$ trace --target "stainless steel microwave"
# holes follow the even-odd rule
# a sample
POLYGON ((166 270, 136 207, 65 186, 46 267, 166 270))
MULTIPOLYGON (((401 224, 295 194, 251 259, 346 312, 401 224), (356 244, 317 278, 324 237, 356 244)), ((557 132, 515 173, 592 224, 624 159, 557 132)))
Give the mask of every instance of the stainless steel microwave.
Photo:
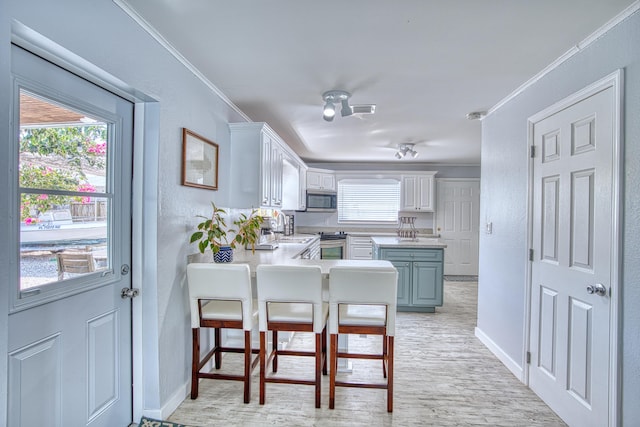
POLYGON ((306 211, 313 212, 335 212, 337 209, 337 193, 333 191, 313 190, 307 190, 306 197, 306 211))

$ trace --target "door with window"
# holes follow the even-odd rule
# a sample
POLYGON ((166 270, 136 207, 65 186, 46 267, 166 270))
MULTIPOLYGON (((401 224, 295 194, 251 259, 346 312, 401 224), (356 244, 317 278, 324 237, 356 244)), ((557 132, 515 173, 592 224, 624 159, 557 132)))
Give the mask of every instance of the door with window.
POLYGON ((132 421, 131 299, 121 297, 121 289, 130 287, 130 243, 133 107, 131 103, 16 46, 12 46, 14 140, 10 150, 15 161, 14 184, 10 189, 15 217, 15 271, 10 274, 15 289, 10 300, 8 374, 8 426, 126 426, 132 421))

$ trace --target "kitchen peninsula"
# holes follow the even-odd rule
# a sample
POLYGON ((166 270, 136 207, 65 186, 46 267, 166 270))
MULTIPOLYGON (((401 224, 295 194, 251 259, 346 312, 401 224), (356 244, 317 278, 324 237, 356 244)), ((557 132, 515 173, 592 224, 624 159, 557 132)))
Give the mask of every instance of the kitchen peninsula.
POLYGON ((253 254, 251 250, 235 251, 233 263, 245 263, 249 265, 252 277, 255 277, 256 268, 259 264, 300 265, 317 265, 321 267, 323 276, 326 282, 325 291, 328 292, 328 276, 330 268, 337 266, 353 266, 370 267, 389 266, 388 262, 379 260, 340 260, 302 259, 301 257, 308 248, 318 243, 320 237, 317 235, 296 235, 292 238, 284 238, 279 241, 279 248, 272 250, 257 250, 253 254))

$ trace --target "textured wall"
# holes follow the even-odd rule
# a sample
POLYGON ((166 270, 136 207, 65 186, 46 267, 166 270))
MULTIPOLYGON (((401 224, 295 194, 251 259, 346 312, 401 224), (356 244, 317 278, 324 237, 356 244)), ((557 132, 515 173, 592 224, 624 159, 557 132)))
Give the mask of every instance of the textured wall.
POLYGON ((640 287, 637 282, 640 272, 640 204, 636 191, 640 184, 640 64, 640 11, 631 16, 548 74, 483 120, 482 145, 481 226, 485 220, 493 222, 493 234, 480 234, 480 266, 478 306, 478 329, 489 338, 510 358, 520 364, 523 358, 525 311, 525 285, 527 270, 526 254, 527 174, 528 167, 527 120, 530 116, 620 68, 624 69, 624 187, 622 196, 624 213, 623 228, 622 280, 621 289, 623 296, 620 312, 622 330, 621 371, 622 385, 623 425, 636 425, 640 415, 640 360, 637 356, 640 350, 640 287))

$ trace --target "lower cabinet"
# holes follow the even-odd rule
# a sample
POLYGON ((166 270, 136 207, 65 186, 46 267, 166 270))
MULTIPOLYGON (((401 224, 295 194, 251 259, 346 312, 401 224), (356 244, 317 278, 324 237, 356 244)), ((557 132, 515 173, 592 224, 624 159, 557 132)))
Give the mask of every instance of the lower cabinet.
POLYGON ((347 241, 348 239, 348 259, 361 259, 363 260, 372 259, 372 242, 371 237, 365 236, 353 236, 349 235, 347 241))
POLYGON ((443 305, 443 249, 438 248, 418 249, 397 249, 373 246, 375 258, 389 260, 398 271, 398 291, 397 307, 398 311, 410 311, 435 312, 435 307, 443 305))

